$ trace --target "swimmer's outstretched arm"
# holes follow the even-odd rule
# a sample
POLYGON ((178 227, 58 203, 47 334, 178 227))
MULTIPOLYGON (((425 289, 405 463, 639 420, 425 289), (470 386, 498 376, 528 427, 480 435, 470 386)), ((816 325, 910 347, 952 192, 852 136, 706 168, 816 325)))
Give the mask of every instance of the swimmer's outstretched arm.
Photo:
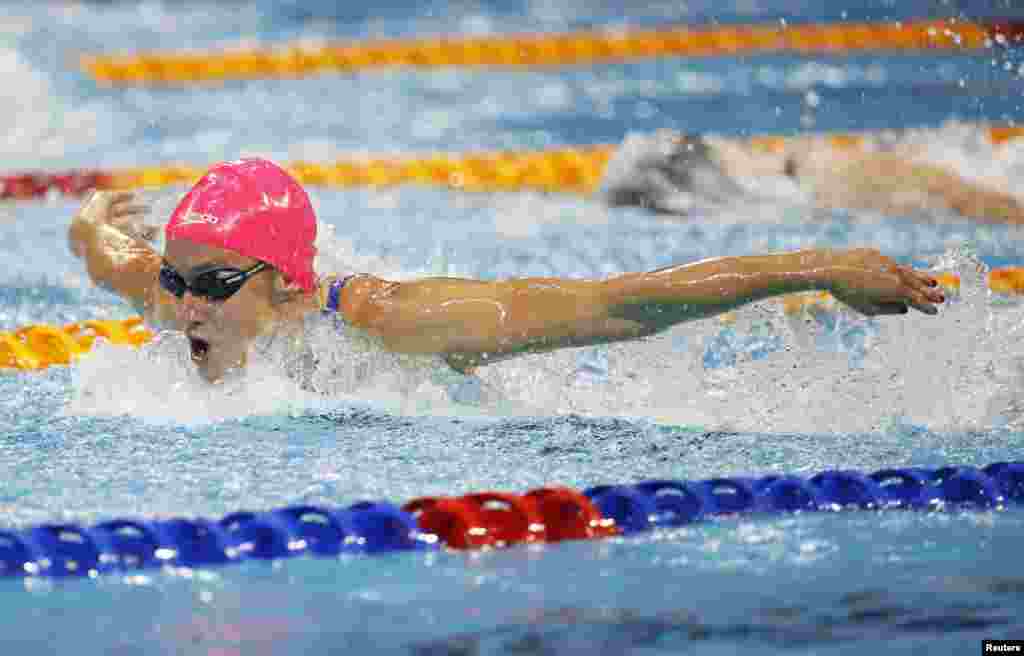
POLYGON ((471 367, 515 354, 633 339, 653 334, 681 322, 711 316, 769 296, 809 290, 828 290, 840 300, 866 315, 903 314, 911 307, 926 314, 936 314, 935 304, 945 300, 933 277, 898 264, 870 248, 846 251, 812 250, 762 256, 724 257, 642 273, 630 273, 603 280, 529 278, 490 282, 445 278, 396 283, 365 276, 352 279, 346 288, 341 309, 348 321, 381 338, 389 349, 402 352, 443 354, 456 367, 471 367))

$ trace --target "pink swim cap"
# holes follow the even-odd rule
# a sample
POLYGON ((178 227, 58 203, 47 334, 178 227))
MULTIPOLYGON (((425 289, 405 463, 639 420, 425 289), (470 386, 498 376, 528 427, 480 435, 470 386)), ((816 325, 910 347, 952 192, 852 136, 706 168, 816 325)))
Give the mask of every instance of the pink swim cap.
POLYGON ((174 211, 165 229, 167 239, 181 239, 225 249, 268 263, 277 269, 291 282, 310 292, 317 284, 312 262, 315 254, 316 218, 306 191, 285 171, 270 161, 257 158, 248 158, 218 164, 209 170, 184 197, 174 211))

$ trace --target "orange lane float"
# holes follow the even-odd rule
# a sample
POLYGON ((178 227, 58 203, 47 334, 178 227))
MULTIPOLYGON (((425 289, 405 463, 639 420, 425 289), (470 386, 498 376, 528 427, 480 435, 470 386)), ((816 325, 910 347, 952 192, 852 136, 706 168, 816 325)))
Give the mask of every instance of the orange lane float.
POLYGON ((959 293, 961 285, 960 275, 953 272, 941 272, 935 274, 933 276, 944 289, 952 293, 959 293))
MULTIPOLYGON (((303 184, 312 187, 343 188, 367 187, 382 188, 408 184, 442 187, 466 191, 483 192, 532 190, 582 194, 591 194, 599 188, 605 169, 617 146, 605 144, 532 151, 504 151, 433 155, 425 157, 375 157, 336 161, 323 164, 308 162, 293 162, 285 166, 303 184)), ((93 189, 138 189, 190 184, 202 176, 207 167, 173 165, 102 171, 85 170, 50 174, 42 172, 13 174, 0 177, 0 200, 21 200, 47 197, 52 194, 77 195, 93 189)), ((860 133, 836 133, 824 135, 835 149, 859 148, 874 135, 870 132, 860 133)), ((1024 135, 1024 128, 1011 126, 979 126, 995 146, 1024 135)), ((752 147, 768 150, 782 150, 794 137, 768 135, 753 137, 749 141, 752 147)))
POLYGON ((1010 295, 1019 295, 1024 294, 1024 267, 1006 267, 992 270, 989 275, 988 287, 992 291, 999 294, 1010 295))
POLYGON ((29 325, 9 333, 0 333, 0 369, 36 370, 55 365, 67 365, 75 362, 93 347, 97 338, 102 338, 114 344, 138 347, 152 338, 153 333, 143 326, 141 316, 123 320, 90 320, 59 327, 45 324, 29 325))
POLYGON ((705 57, 788 51, 803 53, 844 53, 874 50, 974 50, 1019 42, 1024 29, 1021 23, 1009 21, 976 21, 943 19, 819 24, 793 24, 779 23, 744 25, 687 26, 619 31, 587 31, 553 34, 518 34, 483 37, 440 37, 406 40, 380 40, 326 44, 301 44, 272 48, 241 48, 218 52, 188 52, 82 56, 81 68, 96 81, 110 86, 211 84, 233 79, 299 78, 331 72, 345 73, 374 68, 500 67, 531 68, 617 62, 662 57, 705 57))

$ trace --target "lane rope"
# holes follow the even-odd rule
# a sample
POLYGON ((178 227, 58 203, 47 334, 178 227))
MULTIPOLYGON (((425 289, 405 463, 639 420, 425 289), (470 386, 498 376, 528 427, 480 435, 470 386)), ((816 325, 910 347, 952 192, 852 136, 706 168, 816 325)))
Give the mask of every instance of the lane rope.
MULTIPOLYGON (((609 144, 530 151, 487 151, 465 154, 440 154, 424 157, 375 157, 341 160, 325 164, 299 161, 284 165, 302 184, 313 187, 338 188, 383 188, 412 184, 477 192, 492 192, 529 190, 583 194, 593 193, 599 188, 607 165, 618 146, 609 144)), ((106 170, 81 170, 55 173, 25 172, 0 176, 0 200, 26 200, 65 195, 76 196, 94 189, 138 189, 190 184, 200 178, 207 169, 188 165, 170 165, 106 170)), ((843 150, 858 149, 880 134, 875 132, 821 134, 832 149, 843 150)), ((807 135, 795 137, 765 135, 748 138, 746 142, 752 149, 781 152, 796 139, 806 139, 807 135)), ((978 126, 990 143, 997 146, 1024 135, 1024 126, 978 126)))
POLYGON ((331 72, 348 73, 365 69, 395 67, 497 67, 530 68, 616 62, 659 57, 706 57, 789 51, 800 53, 846 53, 873 50, 899 51, 933 49, 964 51, 1018 44, 1024 31, 1024 23, 1009 21, 980 22, 952 19, 878 22, 857 22, 826 24, 767 24, 641 29, 618 32, 598 31, 552 34, 520 34, 484 37, 441 37, 405 40, 380 40, 319 45, 302 44, 273 48, 239 48, 222 52, 188 52, 82 56, 80 66, 92 79, 107 85, 181 85, 261 78, 298 78, 331 72))
POLYGON ((88 353, 100 338, 114 344, 138 347, 152 339, 155 334, 144 326, 142 317, 135 317, 124 320, 90 320, 59 326, 44 324, 27 325, 12 332, 0 332, 0 369, 29 370, 40 370, 51 366, 72 364, 88 353))
POLYGON ((73 523, 42 524, 19 530, 0 530, 0 577, 89 577, 161 568, 208 568, 251 560, 277 560, 300 556, 336 557, 345 553, 378 554, 403 551, 492 549, 524 544, 607 538, 749 515, 771 516, 783 513, 904 510, 944 511, 999 510, 1024 504, 1024 462, 997 462, 980 469, 968 466, 886 468, 868 474, 853 470, 826 470, 806 478, 778 473, 759 477, 723 477, 700 480, 652 480, 622 485, 601 485, 578 491, 565 487, 543 487, 521 494, 488 491, 456 497, 419 497, 399 507, 387 502, 360 502, 342 509, 300 504, 263 512, 237 511, 217 520, 178 517, 167 519, 116 518, 86 528, 73 523))

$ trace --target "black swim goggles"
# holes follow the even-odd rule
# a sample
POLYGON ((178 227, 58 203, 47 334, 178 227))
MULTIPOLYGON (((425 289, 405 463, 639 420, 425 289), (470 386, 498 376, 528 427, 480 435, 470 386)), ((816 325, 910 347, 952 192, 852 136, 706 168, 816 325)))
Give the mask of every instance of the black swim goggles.
POLYGON ((244 270, 232 267, 202 267, 195 272, 188 281, 172 267, 164 262, 161 267, 159 277, 161 287, 171 294, 182 299, 187 290, 194 296, 222 302, 237 293, 248 279, 268 267, 267 263, 261 262, 251 268, 244 270))

